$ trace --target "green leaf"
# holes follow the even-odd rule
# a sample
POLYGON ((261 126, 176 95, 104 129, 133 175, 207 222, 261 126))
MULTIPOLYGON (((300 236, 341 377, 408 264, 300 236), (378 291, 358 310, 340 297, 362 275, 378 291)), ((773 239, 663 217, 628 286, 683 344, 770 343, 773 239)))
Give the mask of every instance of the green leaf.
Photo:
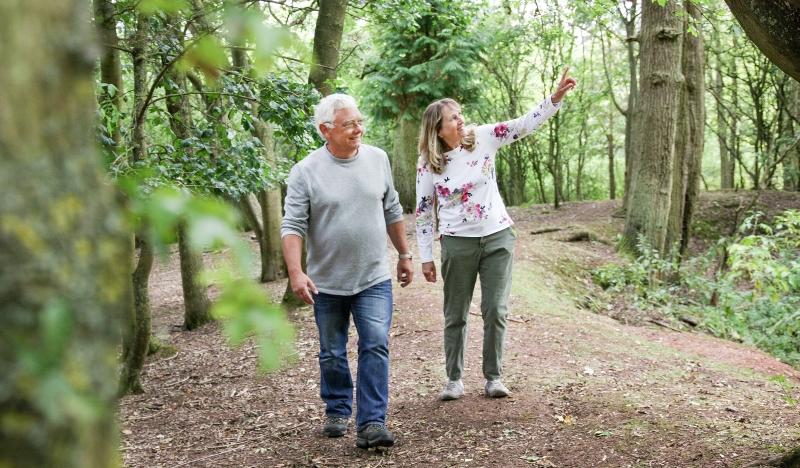
POLYGON ((140 0, 136 8, 142 13, 147 15, 159 13, 173 14, 188 9, 189 5, 186 0, 140 0))

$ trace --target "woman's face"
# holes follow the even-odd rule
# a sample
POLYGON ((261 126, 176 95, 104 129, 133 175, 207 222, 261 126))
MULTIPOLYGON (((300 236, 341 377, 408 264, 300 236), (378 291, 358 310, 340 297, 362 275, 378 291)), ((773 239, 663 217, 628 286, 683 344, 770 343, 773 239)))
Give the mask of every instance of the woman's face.
POLYGON ((442 120, 438 136, 441 138, 453 148, 458 145, 458 144, 464 135, 464 121, 460 107, 451 105, 444 108, 442 114, 442 120))

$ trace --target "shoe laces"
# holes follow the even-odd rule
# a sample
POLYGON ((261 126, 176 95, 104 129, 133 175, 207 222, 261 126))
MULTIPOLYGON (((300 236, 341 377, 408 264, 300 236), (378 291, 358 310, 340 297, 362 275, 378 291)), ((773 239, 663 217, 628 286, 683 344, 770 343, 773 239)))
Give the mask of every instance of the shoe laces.
POLYGON ((384 425, 377 423, 373 423, 368 425, 367 426, 363 432, 366 433, 375 432, 380 431, 385 429, 384 425))
POLYGON ((445 387, 446 391, 455 391, 458 389, 459 385, 459 381, 448 381, 448 382, 445 387))

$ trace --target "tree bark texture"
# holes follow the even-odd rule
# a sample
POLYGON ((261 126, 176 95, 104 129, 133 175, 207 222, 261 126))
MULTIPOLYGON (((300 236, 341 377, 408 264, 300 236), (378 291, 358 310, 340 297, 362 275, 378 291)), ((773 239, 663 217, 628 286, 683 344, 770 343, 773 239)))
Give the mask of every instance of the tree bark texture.
POLYGON ((734 186, 734 158, 731 152, 730 127, 728 123, 729 116, 727 116, 724 108, 725 86, 723 76, 724 62, 723 64, 722 55, 719 50, 720 44, 717 42, 716 46, 717 50, 715 54, 715 80, 714 87, 717 98, 716 106, 717 128, 717 140, 719 148, 720 168, 720 189, 732 189, 734 186))
MULTIPOLYGON (((119 41, 116 30, 116 6, 109 0, 94 0, 95 22, 98 32, 101 49, 100 64, 100 81, 114 86, 117 90, 113 95, 105 94, 101 97, 101 101, 108 100, 119 113, 122 93, 122 73, 118 45, 119 41)), ((111 137, 117 147, 121 144, 121 132, 119 126, 115 126, 111 137)))
POLYGON ((636 38, 637 8, 639 4, 639 0, 633 0, 629 17, 624 19, 627 37, 627 51, 629 75, 629 92, 628 96, 627 109, 624 114, 625 120, 625 161, 623 205, 623 211, 627 211, 629 203, 630 184, 632 165, 632 146, 634 138, 633 133, 633 125, 634 115, 639 95, 639 82, 637 74, 638 64, 638 60, 636 52, 636 38))
POLYGON ((796 80, 800 82, 800 0, 725 0, 732 13, 742 26, 746 34, 761 51, 776 65, 796 80))
POLYGON ((117 351, 121 314, 130 296, 124 226, 112 188, 103 175, 94 134, 95 101, 93 74, 96 59, 89 3, 78 1, 12 0, 0 3, 0 60, 5 70, 0 75, 0 183, 4 190, 0 202, 0 316, 0 466, 106 467, 119 465, 117 432, 114 414, 117 385, 117 351))
POLYGON ((669 0, 663 8, 653 2, 643 2, 642 19, 640 69, 640 94, 635 116, 634 141, 632 148, 633 167, 630 204, 627 212, 624 236, 631 247, 636 245, 639 235, 643 235, 650 246, 664 253, 670 208, 675 135, 678 117, 679 99, 684 80, 681 70, 682 38, 682 24, 677 15, 679 7, 675 1, 669 0))
POLYGON ((336 78, 347 4, 347 0, 319 0, 319 11, 315 28, 312 60, 312 64, 309 76, 309 82, 325 96, 334 92, 334 82, 336 78))
POLYGON ((178 227, 178 243, 180 258, 181 277, 185 310, 184 319, 184 329, 193 330, 212 320, 210 312, 211 304, 207 294, 206 286, 199 281, 199 275, 203 268, 202 255, 191 247, 187 234, 185 223, 181 222, 178 227))
POLYGON ((609 182, 609 200, 616 200, 616 181, 615 158, 615 145, 613 128, 614 130, 613 113, 609 113, 609 130, 606 135, 607 143, 608 168, 609 182))
POLYGON ((420 123, 417 119, 421 112, 411 111, 401 112, 397 120, 394 142, 394 154, 390 155, 391 167, 396 189, 399 195, 401 204, 405 212, 412 211, 415 207, 416 185, 416 164, 418 156, 417 140, 420 123))
MULTIPOLYGON (((700 178, 702 170, 702 158, 704 151, 706 109, 705 108, 705 57, 704 42, 699 30, 697 36, 689 34, 688 29, 684 37, 683 56, 683 71, 685 79, 684 95, 687 136, 685 142, 685 158, 684 165, 686 169, 685 188, 683 195, 683 210, 681 222, 680 243, 680 251, 682 255, 686 253, 691 235, 691 226, 699 191, 700 178)), ((697 22, 701 21, 701 12, 695 3, 687 2, 686 7, 688 17, 697 22)))
POLYGON ((151 312, 149 300, 149 279, 154 261, 154 250, 148 241, 139 240, 139 256, 136 266, 131 275, 131 279, 133 287, 134 307, 132 313, 128 315, 124 328, 122 366, 120 376, 119 393, 123 395, 131 393, 142 393, 143 389, 140 378, 142 369, 149 349, 151 332, 151 312))
POLYGON ((144 106, 147 92, 146 87, 147 72, 146 67, 146 51, 149 32, 149 22, 147 18, 141 14, 136 14, 136 29, 133 40, 132 49, 133 73, 133 84, 134 88, 133 101, 133 126, 132 137, 133 161, 141 161, 145 160, 147 152, 147 141, 145 135, 145 119, 140 120, 134 117, 141 113, 144 106))

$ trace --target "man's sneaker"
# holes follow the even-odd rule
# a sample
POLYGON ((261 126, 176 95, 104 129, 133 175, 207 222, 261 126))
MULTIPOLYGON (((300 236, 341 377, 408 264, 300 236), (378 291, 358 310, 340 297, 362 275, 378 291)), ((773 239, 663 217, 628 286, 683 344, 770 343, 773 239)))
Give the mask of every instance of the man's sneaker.
POLYGON ((457 380, 448 380, 440 396, 440 400, 446 401, 449 400, 455 400, 461 398, 464 394, 464 386, 461 379, 457 380))
POLYGON ((326 436, 332 438, 345 436, 343 435, 347 432, 348 418, 339 417, 333 416, 327 416, 324 426, 323 431, 326 436))
POLYGON ((386 428, 383 424, 374 423, 368 425, 362 430, 358 431, 356 444, 358 448, 366 449, 376 447, 391 447, 395 441, 394 435, 389 431, 386 428))
POLYGON ((487 397, 492 398, 498 398, 507 397, 509 394, 509 390, 504 386, 502 382, 498 379, 499 380, 487 380, 485 386, 485 393, 487 397))

